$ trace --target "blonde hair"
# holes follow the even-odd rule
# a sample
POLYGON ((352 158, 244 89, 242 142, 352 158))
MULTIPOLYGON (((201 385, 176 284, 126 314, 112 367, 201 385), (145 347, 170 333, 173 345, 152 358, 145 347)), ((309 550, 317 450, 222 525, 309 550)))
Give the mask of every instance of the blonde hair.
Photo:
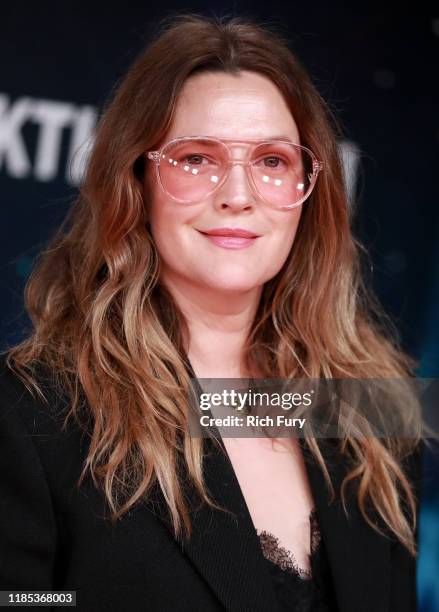
MULTIPOLYGON (((154 482, 161 487, 177 535, 190 534, 190 520, 178 468, 181 464, 202 500, 211 503, 203 482, 203 440, 188 435, 188 412, 190 381, 185 360, 185 323, 174 301, 159 282, 160 262, 148 225, 148 203, 143 188, 145 151, 156 147, 168 129, 179 92, 188 76, 203 71, 253 71, 268 77, 281 91, 299 127, 301 141, 325 164, 312 196, 304 206, 293 248, 281 271, 266 284, 244 352, 245 369, 265 377, 306 378, 397 378, 411 376, 416 363, 398 348, 395 332, 384 331, 382 314, 363 284, 360 260, 361 245, 352 237, 345 185, 336 140, 341 131, 304 69, 277 32, 239 19, 219 20, 188 15, 173 19, 136 60, 103 113, 79 198, 33 271, 25 290, 25 302, 34 326, 33 334, 9 351, 8 363, 32 387, 42 393, 35 376, 35 366, 41 362, 53 371, 72 399, 69 415, 82 422, 81 401, 85 400, 92 426, 89 452, 80 480, 90 473, 96 485, 104 489, 114 520, 120 517, 137 501, 147 496, 154 482)), ((346 431, 339 448, 351 467, 340 493, 344 500, 347 483, 358 481, 358 501, 364 517, 378 530, 367 511, 369 503, 396 537, 414 554, 415 497, 402 466, 403 458, 417 445, 419 436, 404 439, 353 437, 346 431)), ((332 485, 316 439, 307 438, 306 442, 332 485)), ((407 420, 403 405, 399 407, 401 424, 407 420)))

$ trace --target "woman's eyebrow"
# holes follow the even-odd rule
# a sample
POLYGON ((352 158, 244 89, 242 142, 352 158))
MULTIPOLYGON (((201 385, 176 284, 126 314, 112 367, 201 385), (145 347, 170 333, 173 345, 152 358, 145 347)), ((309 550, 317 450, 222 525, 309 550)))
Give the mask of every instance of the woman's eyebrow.
MULTIPOLYGON (((296 139, 293 135, 289 134, 277 134, 273 135, 268 135, 252 138, 248 138, 248 140, 261 141, 269 141, 273 140, 280 141, 288 141, 292 142, 296 139)), ((239 141, 239 137, 235 140, 239 141)), ((246 138, 241 139, 244 141, 245 139, 246 138)))

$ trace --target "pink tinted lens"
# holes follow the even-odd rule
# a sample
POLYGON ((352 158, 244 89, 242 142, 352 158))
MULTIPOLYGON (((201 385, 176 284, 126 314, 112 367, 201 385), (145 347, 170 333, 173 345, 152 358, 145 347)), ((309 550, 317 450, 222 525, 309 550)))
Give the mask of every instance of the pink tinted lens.
POLYGON ((213 191, 226 172, 228 155, 226 147, 220 142, 211 141, 207 139, 178 140, 168 145, 163 151, 160 161, 159 172, 161 181, 164 188, 171 196, 181 201, 189 202, 197 202, 213 191))
POLYGON ((262 197, 271 204, 278 207, 291 206, 306 197, 311 187, 313 160, 311 154, 299 146, 287 143, 276 142, 262 144, 256 148, 252 157, 251 169, 256 188, 262 197))

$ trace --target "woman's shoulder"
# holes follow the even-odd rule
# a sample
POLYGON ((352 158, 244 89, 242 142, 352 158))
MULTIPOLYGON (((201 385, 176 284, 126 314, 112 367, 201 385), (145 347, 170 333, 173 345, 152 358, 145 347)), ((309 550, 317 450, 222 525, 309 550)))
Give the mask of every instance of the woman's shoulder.
MULTIPOLYGON (((26 478, 35 482, 46 479, 55 495, 68 486, 79 476, 82 463, 86 455, 90 439, 85 430, 81 428, 73 418, 66 419, 71 404, 65 392, 57 386, 55 376, 44 368, 39 367, 35 369, 36 379, 45 397, 31 392, 16 372, 9 367, 6 357, 3 353, 0 357, 0 440, 5 462, 4 469, 14 473, 22 480, 26 478)), ((2 471, 0 460, 0 480, 2 471)))
POLYGON ((7 361, 7 354, 3 353, 0 356, 0 437, 2 445, 7 444, 13 454, 24 452, 32 454, 36 451, 49 472, 56 467, 57 463, 72 456, 78 457, 78 446, 81 445, 84 433, 73 418, 66 419, 71 404, 66 393, 56 382, 56 377, 44 366, 36 366, 34 371, 37 384, 42 393, 42 396, 30 385, 25 383, 15 370, 10 367, 7 361))
POLYGON ((37 383, 39 391, 21 377, 17 371, 8 361, 9 353, 4 352, 0 354, 0 419, 15 418, 20 418, 34 429, 41 423, 59 423, 66 414, 68 403, 66 395, 56 382, 55 376, 44 365, 36 365, 33 369, 33 378, 37 383))

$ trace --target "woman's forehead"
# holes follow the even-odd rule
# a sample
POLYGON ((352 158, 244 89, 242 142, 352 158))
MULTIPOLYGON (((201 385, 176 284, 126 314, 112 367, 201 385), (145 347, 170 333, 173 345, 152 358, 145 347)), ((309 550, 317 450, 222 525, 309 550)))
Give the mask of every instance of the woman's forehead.
POLYGON ((232 75, 225 73, 205 73, 194 76, 187 80, 177 101, 169 134, 171 137, 198 134, 222 137, 258 138, 273 138, 283 135, 293 138, 298 137, 298 129, 290 111, 280 91, 269 79, 256 73, 243 72, 238 75, 232 75))

